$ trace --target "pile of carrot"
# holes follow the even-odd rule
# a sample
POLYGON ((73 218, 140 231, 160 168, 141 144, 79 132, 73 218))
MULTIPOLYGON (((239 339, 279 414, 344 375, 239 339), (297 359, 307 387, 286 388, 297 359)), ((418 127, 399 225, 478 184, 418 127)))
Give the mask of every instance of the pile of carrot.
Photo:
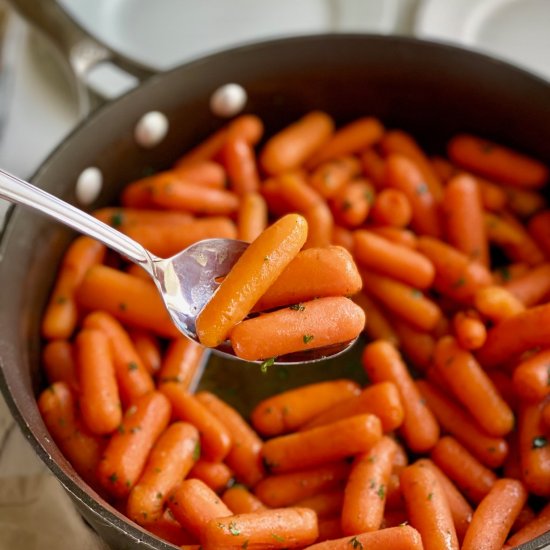
POLYGON ((362 364, 370 382, 364 387, 343 378, 290 389, 256 404, 248 419, 212 393, 191 391, 199 376, 205 348, 179 336, 149 279, 87 237, 77 239, 67 251, 43 319, 43 366, 50 385, 39 395, 38 406, 49 432, 77 473, 109 503, 154 535, 184 549, 423 549, 509 550, 550 530, 550 212, 543 194, 549 169, 534 158, 466 133, 450 139, 445 156, 429 157, 409 133, 388 129, 370 116, 337 128, 328 114, 314 111, 262 142, 262 122, 252 114, 240 116, 183 156, 169 169, 126 186, 119 206, 100 210, 95 215, 141 242, 155 254, 169 256, 199 239, 214 237, 242 238, 253 243, 235 275, 227 276, 197 324, 201 341, 211 347, 228 338, 242 357, 263 359, 321 342, 350 326, 358 332, 367 316, 362 364), (281 338, 274 326, 290 327, 281 338), (296 317, 309 324, 294 329, 296 317))

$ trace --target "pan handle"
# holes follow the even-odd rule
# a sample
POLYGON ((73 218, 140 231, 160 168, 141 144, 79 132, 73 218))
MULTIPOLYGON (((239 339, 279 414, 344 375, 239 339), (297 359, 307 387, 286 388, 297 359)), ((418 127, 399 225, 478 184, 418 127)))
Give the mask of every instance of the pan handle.
POLYGON ((114 51, 96 40, 67 13, 55 0, 10 0, 11 4, 19 14, 40 31, 56 46, 62 55, 67 61, 77 83, 79 105, 83 116, 87 114, 92 108, 93 104, 106 99, 90 88, 87 82, 86 77, 90 70, 101 63, 111 62, 123 71, 135 77, 139 82, 155 74, 153 70, 114 51))

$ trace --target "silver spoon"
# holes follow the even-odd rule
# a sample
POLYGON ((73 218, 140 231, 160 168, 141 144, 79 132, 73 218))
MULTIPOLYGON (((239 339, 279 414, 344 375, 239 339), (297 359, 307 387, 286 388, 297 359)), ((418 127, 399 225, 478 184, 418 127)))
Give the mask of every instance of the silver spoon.
MULTIPOLYGON (((0 197, 39 211, 68 226, 97 240, 143 268, 154 280, 175 325, 187 337, 198 342, 195 325, 197 316, 219 285, 220 278, 225 276, 247 247, 249 243, 228 239, 210 239, 197 242, 169 259, 158 258, 135 241, 92 216, 0 168, 0 197)), ((356 339, 349 342, 280 356, 273 361, 269 360, 269 364, 297 364, 319 361, 342 353, 354 344, 356 339)), ((235 359, 235 354, 227 342, 215 349, 217 353, 235 359)))

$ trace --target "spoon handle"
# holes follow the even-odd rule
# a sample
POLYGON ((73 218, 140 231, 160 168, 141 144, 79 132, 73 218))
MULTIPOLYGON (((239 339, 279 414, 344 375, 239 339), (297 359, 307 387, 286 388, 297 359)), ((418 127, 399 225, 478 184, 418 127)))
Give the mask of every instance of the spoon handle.
POLYGON ((99 241, 145 269, 152 274, 152 261, 156 258, 137 242, 90 215, 35 186, 5 171, 0 169, 0 197, 12 202, 37 210, 70 227, 99 241))

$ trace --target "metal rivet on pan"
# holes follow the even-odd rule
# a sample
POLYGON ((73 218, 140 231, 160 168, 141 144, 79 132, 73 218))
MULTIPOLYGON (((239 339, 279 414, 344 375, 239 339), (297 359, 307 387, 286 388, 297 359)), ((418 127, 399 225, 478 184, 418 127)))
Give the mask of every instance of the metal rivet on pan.
POLYGON ((77 201, 83 205, 88 205, 94 202, 99 195, 100 194, 103 182, 103 176, 100 170, 96 167, 88 167, 81 172, 76 182, 75 192, 77 201))
POLYGON ((157 145, 163 140, 167 133, 169 128, 169 123, 166 115, 158 111, 150 111, 142 116, 136 125, 134 135, 136 142, 141 146, 145 148, 151 148, 157 145))
POLYGON ((234 83, 230 83, 221 86, 215 90, 210 99, 210 107, 213 114, 222 117, 231 117, 239 113, 244 107, 247 101, 247 94, 245 90, 241 85, 234 83))

